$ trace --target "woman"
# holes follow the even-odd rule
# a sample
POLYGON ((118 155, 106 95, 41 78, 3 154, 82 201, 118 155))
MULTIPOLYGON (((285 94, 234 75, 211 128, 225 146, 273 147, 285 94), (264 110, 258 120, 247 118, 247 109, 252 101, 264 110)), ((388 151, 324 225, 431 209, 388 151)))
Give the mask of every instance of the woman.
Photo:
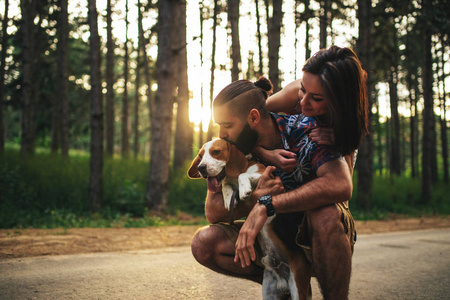
MULTIPOLYGON (((367 113, 368 105, 365 86, 366 78, 366 73, 362 68, 357 56, 351 49, 333 46, 328 49, 319 51, 306 62, 303 68, 303 79, 295 81, 286 86, 283 90, 269 97, 266 103, 267 109, 273 112, 283 112, 289 115, 294 114, 301 114, 306 117, 313 117, 317 119, 319 125, 317 129, 312 130, 310 136, 311 140, 320 143, 332 145, 334 149, 346 157, 347 161, 353 166, 353 153, 358 147, 363 136, 368 133, 367 124, 367 113)), ((284 150, 275 150, 270 152, 258 147, 254 153, 263 160, 271 163, 286 172, 295 168, 296 162, 291 153, 284 150)))

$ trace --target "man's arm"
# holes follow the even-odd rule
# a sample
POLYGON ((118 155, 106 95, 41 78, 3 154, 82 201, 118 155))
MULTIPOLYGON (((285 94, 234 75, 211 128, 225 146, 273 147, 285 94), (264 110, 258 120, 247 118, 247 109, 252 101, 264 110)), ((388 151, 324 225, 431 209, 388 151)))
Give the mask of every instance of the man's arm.
POLYGON ((308 182, 296 189, 286 193, 273 197, 272 201, 276 212, 281 213, 304 211, 313 209, 336 203, 348 201, 351 197, 353 187, 351 174, 347 162, 341 159, 337 159, 321 165, 316 173, 317 178, 308 182))
MULTIPOLYGON (((222 192, 213 193, 209 191, 207 193, 205 205, 205 215, 207 219, 211 224, 219 222, 228 222, 230 212, 225 208, 224 203, 223 196, 222 192)), ((233 210, 233 219, 236 220, 248 215, 256 201, 256 199, 250 199, 247 201, 240 201, 233 210)))
MULTIPOLYGON (((288 193, 272 196, 272 203, 275 209, 276 213, 298 212, 318 208, 334 203, 344 202, 350 199, 352 192, 352 182, 350 172, 347 163, 343 160, 337 159, 321 165, 316 173, 317 178, 288 193)), ((261 230, 267 220, 267 211, 265 206, 256 204, 248 216, 239 234, 235 247, 236 247, 235 262, 241 262, 242 267, 250 266, 251 262, 256 259, 254 248, 254 243, 257 235, 261 230)), ((258 193, 258 188, 263 186, 264 181, 260 180, 258 187, 254 193, 258 193)))

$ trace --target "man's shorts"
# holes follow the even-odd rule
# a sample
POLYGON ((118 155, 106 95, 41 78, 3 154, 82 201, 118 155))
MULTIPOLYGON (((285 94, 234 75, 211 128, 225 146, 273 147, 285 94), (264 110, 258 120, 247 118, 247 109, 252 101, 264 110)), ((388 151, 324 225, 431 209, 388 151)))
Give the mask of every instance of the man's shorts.
MULTIPOLYGON (((295 239, 296 244, 303 250, 308 261, 312 264, 312 240, 308 233, 309 215, 307 211, 303 216, 303 217, 298 227, 295 239)), ((350 241, 352 253, 354 248, 354 244, 356 241, 356 232, 353 218, 346 203, 334 204, 342 211, 341 220, 346 234, 350 241)), ((212 224, 212 226, 217 226, 223 229, 232 243, 235 244, 244 221, 238 220, 231 225, 227 223, 220 223, 212 224)), ((255 263, 259 266, 263 267, 261 260, 265 254, 263 254, 259 238, 255 242, 255 247, 256 259, 255 263)))

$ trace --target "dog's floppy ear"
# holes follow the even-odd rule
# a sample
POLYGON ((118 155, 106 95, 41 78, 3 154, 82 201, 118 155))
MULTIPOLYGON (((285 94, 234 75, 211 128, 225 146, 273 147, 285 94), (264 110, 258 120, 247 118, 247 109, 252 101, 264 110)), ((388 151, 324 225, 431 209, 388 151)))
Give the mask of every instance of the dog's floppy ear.
POLYGON ((193 161, 188 171, 188 176, 189 178, 194 179, 201 178, 201 176, 199 172, 198 171, 198 166, 201 160, 200 156, 198 154, 193 161))
POLYGON ((225 172, 227 177, 236 178, 247 169, 248 163, 248 161, 243 153, 237 149, 233 144, 227 143, 228 144, 229 152, 229 157, 227 163, 225 167, 225 172))

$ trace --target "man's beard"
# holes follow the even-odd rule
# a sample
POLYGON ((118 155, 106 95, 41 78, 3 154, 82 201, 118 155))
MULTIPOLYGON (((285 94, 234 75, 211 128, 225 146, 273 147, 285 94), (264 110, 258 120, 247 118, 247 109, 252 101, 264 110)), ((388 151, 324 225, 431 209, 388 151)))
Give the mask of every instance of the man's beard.
POLYGON ((259 136, 257 131, 251 128, 249 124, 247 122, 246 124, 235 142, 231 141, 227 141, 229 142, 237 147, 237 149, 244 153, 246 155, 250 153, 256 144, 257 141, 259 136))

